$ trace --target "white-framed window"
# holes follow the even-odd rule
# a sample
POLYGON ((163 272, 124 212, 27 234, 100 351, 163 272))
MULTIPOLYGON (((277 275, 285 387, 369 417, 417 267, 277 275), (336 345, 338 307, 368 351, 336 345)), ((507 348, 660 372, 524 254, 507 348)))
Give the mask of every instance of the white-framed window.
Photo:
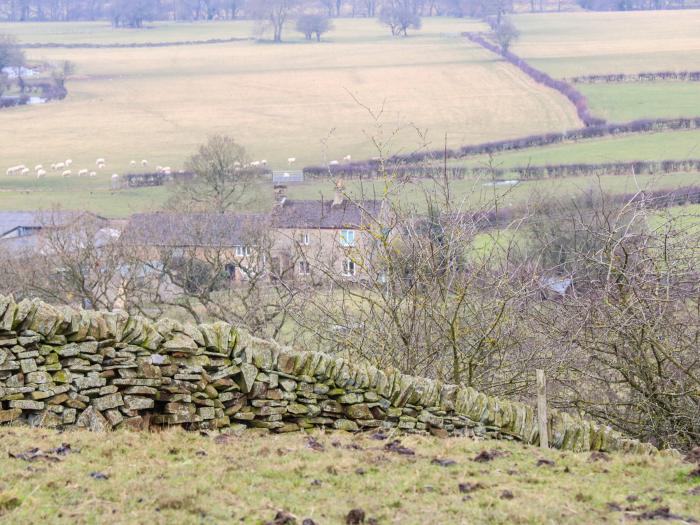
POLYGON ((310 236, 308 232, 303 232, 299 234, 299 241, 300 245, 304 246, 308 246, 311 244, 310 240, 310 236))
POLYGON ((234 247, 235 255, 239 257, 248 256, 252 255, 252 248, 249 246, 245 246, 237 245, 235 246, 234 247))
POLYGON ((346 247, 350 247, 355 245, 355 240, 356 234, 355 230, 344 229, 340 231, 340 241, 341 245, 346 247))
POLYGON ((347 277, 350 277, 355 276, 356 272, 356 267, 355 262, 350 259, 345 259, 343 262, 343 275, 347 277))
POLYGON ((298 273, 301 275, 310 275, 311 271, 310 265, 308 261, 300 261, 298 264, 298 273))

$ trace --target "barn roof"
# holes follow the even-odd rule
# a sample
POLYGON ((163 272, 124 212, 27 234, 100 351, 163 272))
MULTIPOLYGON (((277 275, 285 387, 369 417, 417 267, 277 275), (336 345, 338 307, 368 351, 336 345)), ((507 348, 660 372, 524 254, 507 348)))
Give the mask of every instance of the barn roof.
POLYGON ((126 226, 121 237, 124 242, 137 245, 180 247, 230 247, 243 245, 249 242, 259 228, 264 227, 268 221, 268 217, 262 214, 200 213, 191 214, 159 212, 133 215, 126 226))
POLYGON ((272 225, 281 228, 327 229, 356 229, 366 225, 369 221, 370 216, 376 216, 381 210, 382 201, 376 200, 369 200, 358 202, 352 202, 346 199, 339 203, 335 203, 331 200, 296 200, 284 199, 274 209, 272 213, 272 225))

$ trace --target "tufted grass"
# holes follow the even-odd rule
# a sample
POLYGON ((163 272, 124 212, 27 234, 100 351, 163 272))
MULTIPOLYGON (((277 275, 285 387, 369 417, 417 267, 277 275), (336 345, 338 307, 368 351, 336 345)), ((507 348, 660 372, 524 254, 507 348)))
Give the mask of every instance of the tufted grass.
POLYGON ((81 431, 56 432, 51 430, 7 427, 0 429, 0 520, 4 523, 238 523, 259 524, 272 519, 280 509, 322 524, 340 524, 351 509, 359 507, 381 524, 488 523, 591 523, 632 521, 642 512, 669 506, 672 513, 700 518, 700 495, 688 494, 700 481, 687 476, 693 467, 671 457, 611 456, 611 461, 591 461, 589 455, 546 451, 507 442, 413 436, 399 438, 417 454, 407 457, 383 450, 386 441, 372 440, 368 435, 314 434, 326 449, 322 453, 308 448, 305 434, 265 435, 249 430, 218 445, 213 437, 176 430, 154 433, 118 432, 104 436, 81 431), (30 463, 7 456, 36 446, 46 450, 66 442, 76 451, 53 463, 38 461, 30 463), (485 464, 472 461, 481 450, 500 449, 505 455, 485 464), (481 483, 484 487, 469 494, 460 493, 459 483, 481 483), (452 459, 458 464, 447 468, 430 463, 433 458, 452 459), (92 479, 92 472, 105 473, 107 480, 92 479), (539 459, 554 461, 554 465, 536 466, 539 459), (511 491, 514 499, 502 499, 503 491, 511 491), (613 510, 612 503, 629 510, 613 510))

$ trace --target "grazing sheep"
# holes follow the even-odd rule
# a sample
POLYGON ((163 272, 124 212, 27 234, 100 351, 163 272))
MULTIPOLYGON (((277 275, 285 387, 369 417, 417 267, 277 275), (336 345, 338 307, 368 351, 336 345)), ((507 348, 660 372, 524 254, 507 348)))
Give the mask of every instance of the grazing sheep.
POLYGON ((241 163, 237 161, 234 162, 234 167, 241 167, 241 163))
POLYGON ((15 174, 18 170, 18 169, 22 169, 18 166, 14 166, 12 167, 11 167, 6 170, 6 174, 7 176, 11 176, 15 174))
POLYGON ((78 173, 78 177, 87 176, 89 172, 87 169, 80 169, 78 173))
POLYGON ((39 164, 34 167, 34 171, 38 171, 42 169, 43 169, 43 165, 39 164))
POLYGON ((55 164, 55 170, 57 171, 65 169, 66 167, 65 163, 61 162, 55 164))
POLYGON ((71 166, 73 162, 72 159, 67 159, 65 162, 65 166, 68 167, 70 167, 71 166))
POLYGON ((288 164, 291 165, 295 163, 296 162, 296 158, 292 157, 291 157, 286 160, 288 160, 288 164))
POLYGON ((105 168, 107 166, 104 164, 100 164, 96 166, 98 167, 97 168, 101 170, 105 168))
POLYGON ((101 164, 106 164, 106 162, 104 158, 98 158, 95 163, 97 167, 98 166, 101 164))
POLYGON ((135 160, 131 160, 130 162, 130 166, 136 166, 136 162, 135 160))
POLYGON ((115 181, 119 179, 119 175, 115 173, 113 175, 112 173, 111 180, 114 181, 115 181))
POLYGON ((346 162, 350 162, 352 159, 351 155, 348 155, 343 158, 343 160, 346 162))
POLYGON ((91 171, 89 174, 89 177, 96 177, 97 173, 95 171, 91 171))
POLYGON ((37 178, 41 178, 45 176, 46 176, 47 172, 43 169, 39 169, 38 171, 37 169, 36 176, 37 178))
POLYGON ((144 159, 145 160, 141 160, 141 163, 142 167, 147 167, 149 163, 148 161, 144 159))
POLYGON ((250 165, 251 167, 256 168, 260 166, 260 162, 258 161, 253 161, 255 162, 251 162, 250 165))
POLYGON ((331 160, 333 161, 330 161, 329 165, 331 166, 335 166, 339 165, 339 161, 335 160, 331 160))
POLYGON ((62 173, 62 177, 70 177, 72 175, 72 171, 70 170, 64 170, 62 173))
POLYGON ((29 175, 30 171, 28 168, 24 168, 20 171, 20 175, 24 176, 29 175))
POLYGON ((267 166, 268 163, 267 160, 263 160, 261 161, 260 162, 262 166, 267 166))

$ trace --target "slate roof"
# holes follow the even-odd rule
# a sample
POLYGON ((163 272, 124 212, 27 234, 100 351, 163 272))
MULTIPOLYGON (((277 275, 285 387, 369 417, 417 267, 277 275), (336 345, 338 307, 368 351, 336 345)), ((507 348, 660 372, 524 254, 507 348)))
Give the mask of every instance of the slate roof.
POLYGON ((46 212, 44 211, 37 212, 15 211, 0 211, 0 238, 19 227, 28 228, 58 227, 66 225, 80 217, 85 212, 55 211, 46 212))
POLYGON ((357 203, 346 200, 339 204, 334 205, 332 200, 294 200, 286 199, 275 207, 272 213, 272 225, 279 228, 322 229, 357 229, 368 224, 368 216, 376 216, 380 213, 382 201, 376 200, 369 200, 357 203))
POLYGON ((158 213, 146 213, 133 215, 124 229, 121 238, 126 243, 144 246, 193 247, 229 247, 245 245, 251 238, 255 230, 266 225, 269 220, 268 216, 261 214, 184 214, 160 212, 158 213))

